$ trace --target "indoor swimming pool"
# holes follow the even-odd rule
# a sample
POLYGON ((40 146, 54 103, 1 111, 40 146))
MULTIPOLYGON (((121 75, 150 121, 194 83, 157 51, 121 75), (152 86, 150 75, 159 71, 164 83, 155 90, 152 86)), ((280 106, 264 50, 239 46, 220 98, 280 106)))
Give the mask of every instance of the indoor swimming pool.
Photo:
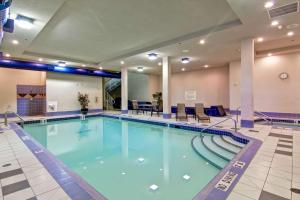
POLYGON ((94 117, 84 120, 76 119, 50 122, 43 124, 27 124, 24 129, 37 141, 47 149, 69 168, 96 189, 100 193, 110 200, 127 199, 133 200, 162 199, 191 199, 205 187, 230 161, 245 145, 235 141, 231 137, 209 134, 199 137, 199 133, 185 130, 137 122, 101 117, 94 117))

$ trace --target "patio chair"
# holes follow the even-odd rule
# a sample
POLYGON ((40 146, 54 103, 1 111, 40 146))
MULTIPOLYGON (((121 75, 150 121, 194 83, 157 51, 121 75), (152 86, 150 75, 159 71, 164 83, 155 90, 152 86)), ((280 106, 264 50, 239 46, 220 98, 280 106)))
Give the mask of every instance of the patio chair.
POLYGON ((136 100, 132 100, 132 114, 134 110, 135 112, 136 110, 136 114, 140 113, 139 112, 139 108, 138 101, 136 100))
POLYGON ((155 100, 153 101, 152 102, 151 117, 153 114, 153 112, 156 112, 158 117, 161 111, 162 113, 162 103, 160 103, 156 100, 155 100))
POLYGON ((185 104, 179 103, 177 105, 176 120, 177 121, 179 119, 183 119, 188 120, 186 111, 185 106, 185 104))
POLYGON ((198 103, 196 104, 195 105, 195 116, 198 120, 198 122, 201 121, 209 121, 210 123, 210 117, 205 114, 204 111, 204 105, 202 103, 198 103))

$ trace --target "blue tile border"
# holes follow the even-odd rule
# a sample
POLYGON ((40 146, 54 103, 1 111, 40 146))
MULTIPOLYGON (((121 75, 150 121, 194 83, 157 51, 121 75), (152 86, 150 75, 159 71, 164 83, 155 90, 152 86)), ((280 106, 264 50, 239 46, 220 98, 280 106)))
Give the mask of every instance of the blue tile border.
POLYGON ((128 110, 122 110, 121 113, 124 114, 128 114, 128 110))
MULTIPOLYGON (((206 187, 199 192, 193 199, 196 200, 222 200, 226 199, 245 171, 258 150, 262 143, 261 141, 229 130, 210 129, 205 131, 206 133, 213 134, 229 136, 236 141, 240 142, 247 145, 229 162, 229 164, 218 173, 218 175, 213 178, 206 187), (227 172, 233 172, 237 174, 237 176, 226 192, 225 192, 214 187, 227 172), (242 168, 236 168, 234 165, 236 161, 245 162, 245 166, 241 169, 242 168)), ((36 145, 38 149, 43 149, 43 152, 45 152, 45 156, 42 160, 46 168, 48 164, 51 172, 51 166, 53 165, 51 162, 57 163, 67 174, 73 178, 73 182, 66 189, 63 187, 68 194, 75 195, 72 188, 82 184, 84 185, 83 189, 85 190, 82 195, 85 196, 88 191, 92 191, 91 193, 100 195, 99 199, 106 199, 104 197, 77 175, 70 171, 63 163, 59 161, 47 150, 43 147, 17 125, 15 124, 10 124, 12 128, 17 128, 18 132, 22 132, 25 136, 29 136, 31 142, 36 145)), ((139 119, 126 115, 106 114, 102 113, 100 114, 94 114, 86 116, 87 118, 94 117, 105 117, 124 120, 145 123, 154 125, 167 126, 175 128, 199 132, 207 127, 196 126, 196 124, 192 124, 177 122, 166 122, 155 120, 149 120, 139 119)), ((79 118, 79 116, 68 116, 70 117, 48 119, 48 121, 56 121, 79 118)), ((26 123, 40 123, 39 119, 34 121, 27 121, 26 123)), ((62 171, 57 169, 56 173, 60 173, 62 171)), ((62 186, 67 186, 63 181, 62 186)), ((28 146, 25 139, 24 143, 28 146)), ((32 150, 33 147, 28 147, 32 150)), ((57 180, 54 174, 53 177, 57 180)), ((23 138, 20 136, 21 140, 23 138)))
MULTIPOLYGON (((262 112, 262 113, 267 115, 272 118, 290 119, 300 119, 300 113, 287 113, 271 112, 262 112)), ((241 115, 241 111, 239 110, 240 111, 234 110, 229 110, 230 114, 235 115, 241 115)))
POLYGON ((163 113, 163 118, 166 119, 170 119, 171 118, 171 114, 167 113, 163 113))
POLYGON ((58 183, 61 187, 68 195, 71 199, 76 200, 80 200, 84 199, 89 200, 93 199, 96 200, 106 200, 108 199, 97 191, 85 181, 80 177, 69 169, 65 164, 60 161, 52 154, 45 148, 41 145, 33 138, 20 127, 14 123, 10 123, 9 125, 11 129, 15 131, 15 132, 20 138, 23 142, 32 152, 43 165, 51 175, 58 183))
MULTIPOLYGON (((70 115, 81 114, 81 111, 79 110, 76 110, 72 111, 67 111, 51 112, 47 112, 46 115, 49 116, 57 116, 66 115, 70 115)), ((90 113, 94 113, 101 112, 104 110, 102 109, 91 109, 87 112, 90 113)))
POLYGON ((241 127, 246 128, 253 128, 254 126, 254 120, 241 120, 241 127))

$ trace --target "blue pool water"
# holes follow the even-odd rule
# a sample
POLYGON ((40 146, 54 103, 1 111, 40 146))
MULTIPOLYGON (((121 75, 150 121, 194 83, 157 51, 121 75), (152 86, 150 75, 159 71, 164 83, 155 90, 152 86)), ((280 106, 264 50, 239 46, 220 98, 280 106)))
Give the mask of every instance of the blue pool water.
MULTIPOLYGON (((64 162, 69 168, 79 175, 98 191, 110 200, 128 199, 133 200, 146 200, 150 199, 163 200, 170 199, 175 200, 192 199, 199 191, 205 187, 208 183, 220 170, 203 157, 192 148, 191 141, 197 133, 183 130, 135 122, 100 117, 98 118, 90 118, 84 121, 78 120, 69 120, 52 122, 45 124, 31 124, 25 126, 25 130, 60 160, 64 162), (152 185, 157 185, 158 189, 154 191, 149 188, 152 185)), ((213 140, 209 141, 203 146, 200 139, 196 145, 199 149, 204 148, 211 153, 214 149, 219 153, 216 155, 222 154, 222 150, 213 140)), ((215 159, 224 167, 229 161, 211 157, 212 161, 215 159)), ((232 153, 224 151, 224 156, 231 159, 234 155, 232 153)), ((219 138, 214 138, 219 144, 224 143, 229 144, 219 138)), ((212 139, 211 134, 210 137, 204 140, 212 139)))

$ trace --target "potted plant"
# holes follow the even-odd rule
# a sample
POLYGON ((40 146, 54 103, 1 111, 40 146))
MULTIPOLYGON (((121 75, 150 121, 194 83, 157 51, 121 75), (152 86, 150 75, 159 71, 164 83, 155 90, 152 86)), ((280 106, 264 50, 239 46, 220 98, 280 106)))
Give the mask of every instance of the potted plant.
POLYGON ((157 92, 153 94, 152 95, 153 99, 157 101, 158 107, 161 107, 162 105, 162 93, 161 92, 157 92))
POLYGON ((81 106, 81 112, 84 116, 85 115, 88 113, 88 105, 90 101, 89 100, 88 94, 83 94, 79 92, 78 95, 78 100, 81 106))

